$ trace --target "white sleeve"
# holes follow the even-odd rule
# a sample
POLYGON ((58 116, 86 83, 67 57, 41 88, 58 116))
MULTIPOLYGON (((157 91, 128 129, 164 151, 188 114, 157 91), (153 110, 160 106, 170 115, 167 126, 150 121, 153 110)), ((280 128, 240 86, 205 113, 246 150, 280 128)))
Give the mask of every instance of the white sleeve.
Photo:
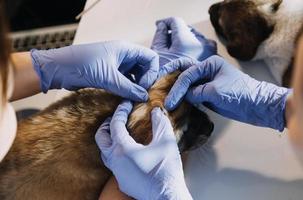
POLYGON ((15 112, 13 108, 10 104, 7 103, 3 110, 2 116, 0 119, 0 163, 5 156, 9 150, 12 145, 16 135, 17 127, 17 122, 15 112))
MULTIPOLYGON (((17 129, 17 122, 15 112, 12 106, 8 103, 8 99, 10 99, 12 95, 13 91, 14 84, 13 77, 13 69, 11 65, 10 65, 9 69, 8 80, 7 97, 3 98, 1 97, 2 91, 0 91, 0 162, 5 156, 9 150, 15 138, 17 129), (2 102, 4 98, 5 99, 6 99, 6 102, 2 102)), ((0 80, 1 83, 3 81, 1 80, 0 80)))

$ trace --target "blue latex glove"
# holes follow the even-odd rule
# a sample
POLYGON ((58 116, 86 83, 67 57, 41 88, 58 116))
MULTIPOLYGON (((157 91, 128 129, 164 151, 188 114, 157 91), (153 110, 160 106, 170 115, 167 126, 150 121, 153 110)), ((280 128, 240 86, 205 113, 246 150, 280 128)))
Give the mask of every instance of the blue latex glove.
POLYGON ((176 18, 172 17, 172 18, 163 19, 156 22, 157 28, 152 44, 151 48, 159 54, 160 58, 160 67, 167 63, 173 60, 181 57, 185 57, 201 61, 217 53, 217 47, 215 42, 207 39, 201 34, 193 28, 189 27, 182 18, 176 18))
POLYGON ((50 89, 59 89, 64 88, 68 90, 75 90, 88 87, 93 88, 101 88, 123 97, 136 101, 145 101, 149 98, 146 89, 148 89, 156 79, 158 74, 159 64, 158 55, 150 49, 133 44, 119 41, 111 41, 98 43, 71 46, 58 49, 46 50, 32 50, 31 53, 34 67, 40 78, 42 91, 46 92, 50 89), (129 80, 130 73, 134 74, 136 79, 136 84, 129 80))
POLYGON ((132 105, 128 100, 119 105, 111 120, 107 119, 99 129, 95 137, 101 152, 102 159, 104 163, 114 174, 118 182, 120 190, 133 198, 141 200, 173 199, 188 200, 192 199, 185 183, 181 160, 178 148, 171 124, 168 118, 160 108, 154 108, 151 114, 153 138, 151 143, 146 146, 136 143, 127 131, 126 126, 128 116, 132 109, 132 105))
POLYGON ((284 116, 287 97, 291 90, 283 87, 279 87, 270 83, 258 81, 243 73, 228 63, 222 58, 218 56, 213 56, 206 60, 189 68, 181 74, 165 100, 165 107, 169 110, 174 109, 180 102, 185 95, 186 100, 194 104, 203 103, 212 110, 226 117, 254 125, 272 128, 282 131, 285 126, 285 120, 284 116), (208 80, 208 82, 200 83, 204 80, 208 80), (191 87, 194 83, 196 86, 191 87))

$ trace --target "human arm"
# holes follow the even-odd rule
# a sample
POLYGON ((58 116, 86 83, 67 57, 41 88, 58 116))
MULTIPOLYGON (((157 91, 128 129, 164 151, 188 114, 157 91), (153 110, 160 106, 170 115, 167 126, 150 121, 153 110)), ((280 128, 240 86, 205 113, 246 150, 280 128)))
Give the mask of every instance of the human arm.
POLYGON ((303 88, 303 67, 302 69, 303 63, 303 34, 298 41, 296 54, 295 61, 294 71, 292 79, 292 85, 294 89, 293 95, 289 100, 287 109, 288 113, 287 121, 289 136, 290 140, 299 161, 303 164, 303 126, 302 122, 303 116, 303 98, 302 94, 303 88))
POLYGON ((184 57, 193 59, 201 61, 217 53, 217 47, 215 42, 206 38, 200 33, 193 28, 188 26, 183 19, 175 17, 165 18, 167 19, 158 20, 156 23, 157 28, 152 44, 151 48, 159 54, 160 60, 160 66, 179 58, 184 57))
POLYGON ((118 108, 113 116, 112 121, 108 120, 101 126, 96 135, 96 141, 100 149, 103 162, 113 173, 117 179, 121 191, 137 199, 184 199, 188 200, 192 199, 185 183, 180 155, 170 122, 166 115, 159 108, 155 108, 151 113, 153 134, 152 142, 146 146, 136 143, 129 134, 125 125, 132 106, 130 102, 123 102, 118 108), (161 153, 165 150, 166 154, 161 153))
POLYGON ((120 191, 117 180, 116 179, 113 175, 107 182, 103 189, 99 198, 99 200, 114 200, 112 199, 121 200, 132 200, 134 199, 128 196, 122 192, 120 191))
POLYGON ((75 45, 57 49, 45 50, 34 50, 14 57, 14 63, 17 63, 18 73, 16 77, 16 88, 15 96, 24 96, 34 94, 40 91, 46 92, 51 89, 59 89, 64 88, 68 90, 75 90, 88 87, 93 88, 101 88, 120 96, 136 101, 146 101, 148 98, 147 90, 157 78, 159 65, 158 55, 150 49, 130 43, 119 41, 112 41, 108 42, 103 42, 80 45, 75 45), (32 87, 27 88, 28 92, 23 95, 19 95, 21 88, 25 88, 21 85, 32 87), (41 90, 37 85, 37 75, 38 75, 41 90), (36 76, 33 72, 33 68, 37 74, 36 76))
MULTIPOLYGON (((123 193, 119 188, 118 183, 115 177, 113 175, 107 182, 104 187, 100 195, 99 200, 110 200, 114 199, 123 200, 132 200, 134 199, 130 197, 123 193)), ((189 152, 182 152, 181 156, 182 162, 183 164, 187 162, 189 152)))
POLYGON ((33 67, 32 61, 31 59, 30 52, 24 52, 20 53, 15 53, 11 54, 11 64, 13 65, 14 73, 14 89, 12 98, 10 100, 12 101, 20 99, 37 94, 37 93, 41 92, 40 85, 40 80, 33 67))
POLYGON ((198 63, 187 69, 181 74, 165 100, 165 107, 169 110, 174 109, 182 100, 184 98, 192 104, 197 104, 202 103, 212 110, 226 117, 239 121, 254 125, 272 128, 281 131, 283 130, 286 124, 285 117, 285 107, 287 98, 291 92, 291 90, 283 87, 279 87, 273 84, 257 80, 244 73, 237 69, 222 58, 218 56, 212 56, 206 60, 198 63))

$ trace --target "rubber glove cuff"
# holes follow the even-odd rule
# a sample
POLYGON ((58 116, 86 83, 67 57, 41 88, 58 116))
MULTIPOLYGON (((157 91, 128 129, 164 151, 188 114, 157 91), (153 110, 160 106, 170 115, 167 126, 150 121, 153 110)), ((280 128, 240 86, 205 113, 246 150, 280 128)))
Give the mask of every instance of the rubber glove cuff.
POLYGON ((272 128, 282 132, 286 126, 285 112, 286 104, 288 98, 292 91, 291 89, 276 86, 270 83, 266 82, 260 82, 256 94, 267 94, 265 95, 260 95, 253 101, 253 105, 246 105, 252 108, 247 108, 247 113, 245 121, 251 124, 259 126, 264 127, 272 128))
MULTIPOLYGON (((276 127, 274 126, 270 126, 269 124, 269 127, 279 130, 281 133, 287 125, 286 116, 285 117, 286 110, 286 106, 288 98, 293 95, 293 89, 291 89, 283 88, 282 90, 281 88, 281 93, 279 92, 278 91, 277 95, 281 95, 281 99, 280 108, 276 109, 274 106, 269 108, 273 111, 274 114, 276 111, 276 117, 273 119, 276 119, 277 123, 276 122, 277 126, 276 127)), ((272 124, 275 125, 275 123, 272 124)))
POLYGON ((50 81, 46 81, 45 76, 41 68, 42 65, 41 65, 37 49, 32 49, 31 52, 31 56, 34 69, 39 77, 40 81, 40 87, 43 93, 48 93, 46 92, 50 89, 51 81, 53 79, 47 79, 50 81))
MULTIPOLYGON (((62 89, 62 88, 70 90, 75 90, 80 88, 74 87, 67 87, 68 83, 74 82, 76 80, 77 84, 82 85, 88 85, 88 80, 81 78, 83 76, 81 72, 75 68, 75 70, 69 73, 68 70, 61 66, 61 64, 57 62, 55 55, 59 57, 65 56, 57 52, 56 54, 57 49, 46 50, 42 50, 32 49, 31 52, 31 56, 34 69, 39 77, 40 81, 40 87, 43 93, 47 93, 51 89, 62 89), (72 80, 67 77, 73 77, 78 77, 72 80)), ((69 55, 71 52, 69 48, 69 55)))

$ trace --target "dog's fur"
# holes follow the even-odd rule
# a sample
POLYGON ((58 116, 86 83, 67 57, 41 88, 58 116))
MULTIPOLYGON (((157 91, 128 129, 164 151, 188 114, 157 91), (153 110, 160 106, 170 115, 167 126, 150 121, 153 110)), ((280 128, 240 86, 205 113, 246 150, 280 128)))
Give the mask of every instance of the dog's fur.
MULTIPOLYGON (((85 89, 77 92, 50 106, 40 113, 19 123, 17 137, 8 154, 0 165, 0 200, 12 199, 33 200, 49 199, 56 200, 71 199, 76 200, 97 199, 103 187, 111 175, 110 171, 106 169, 100 158, 99 151, 93 139, 97 129, 107 117, 111 116, 122 99, 103 90, 85 89)), ((183 102, 176 110, 168 114, 173 126, 182 151, 188 150, 205 143, 213 129, 213 125, 206 114, 183 102), (183 136, 181 133, 187 124, 187 128, 183 136)), ((180 72, 178 72, 167 76, 157 81, 149 91, 149 102, 136 104, 131 115, 127 126, 130 132, 137 142, 148 145, 152 138, 150 115, 151 110, 157 106, 162 107, 165 98, 180 72)))
POLYGON ((211 21, 218 35, 222 37, 226 45, 228 51, 230 55, 240 60, 246 61, 251 60, 264 60, 269 67, 276 80, 285 86, 289 86, 291 70, 288 66, 292 66, 292 62, 295 46, 295 39, 299 33, 300 28, 303 26, 303 0, 226 0, 222 2, 214 4, 209 10, 211 21))

